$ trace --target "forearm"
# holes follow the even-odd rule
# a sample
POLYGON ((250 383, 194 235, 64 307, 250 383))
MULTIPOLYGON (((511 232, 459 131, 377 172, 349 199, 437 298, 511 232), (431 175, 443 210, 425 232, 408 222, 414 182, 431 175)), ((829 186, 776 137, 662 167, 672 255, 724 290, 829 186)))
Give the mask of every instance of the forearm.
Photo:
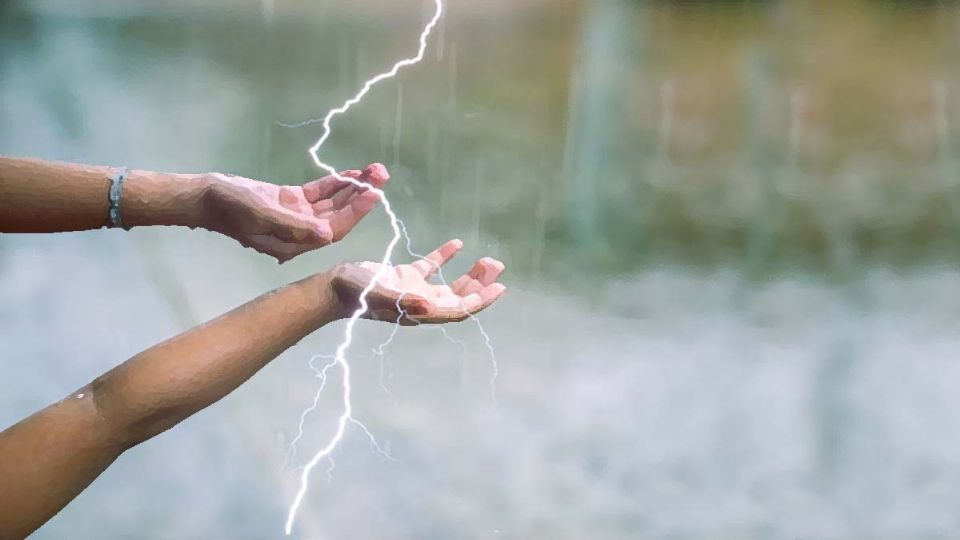
POLYGON ((157 435, 231 392, 282 352, 319 327, 341 316, 326 275, 319 274, 262 296, 218 318, 140 353, 70 396, 0 433, 0 522, 0 540, 24 537, 58 512, 128 448, 157 435))
POLYGON ((143 352, 94 381, 89 388, 102 414, 125 433, 125 446, 133 446, 160 433, 231 392, 282 352, 310 333, 340 316, 327 276, 319 274, 264 295, 220 317, 143 352))
MULTIPOLYGON (((53 232, 86 230, 100 228, 107 223, 110 177, 117 173, 117 168, 20 158, 0 157, 0 232, 53 232)), ((203 196, 211 181, 208 175, 189 175, 130 170, 123 186, 121 201, 123 225, 127 228, 140 225, 174 225, 199 226, 203 196)))

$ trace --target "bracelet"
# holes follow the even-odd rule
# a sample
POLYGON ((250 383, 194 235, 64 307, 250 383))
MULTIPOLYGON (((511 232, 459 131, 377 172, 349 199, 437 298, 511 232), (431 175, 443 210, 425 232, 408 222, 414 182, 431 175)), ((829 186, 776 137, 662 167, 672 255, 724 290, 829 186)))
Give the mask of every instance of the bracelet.
POLYGON ((117 174, 110 178, 111 184, 108 197, 109 197, 108 222, 107 226, 110 228, 123 228, 120 209, 120 201, 123 183, 127 175, 127 167, 121 167, 117 174))

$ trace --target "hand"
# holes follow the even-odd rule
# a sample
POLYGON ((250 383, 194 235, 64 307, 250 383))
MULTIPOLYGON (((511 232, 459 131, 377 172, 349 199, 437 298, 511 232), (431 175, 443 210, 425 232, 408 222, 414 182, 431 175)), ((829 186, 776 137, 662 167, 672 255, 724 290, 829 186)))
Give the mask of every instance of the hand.
POLYGON ((478 260, 468 273, 455 280, 451 286, 430 284, 429 278, 461 249, 463 244, 460 240, 452 240, 417 262, 393 267, 371 262, 342 264, 333 271, 332 285, 342 307, 343 316, 349 316, 360 307, 359 296, 378 273, 383 272, 377 283, 367 296, 368 310, 362 317, 370 319, 399 322, 404 325, 453 322, 460 321, 486 308, 505 293, 506 287, 496 281, 505 268, 502 262, 489 258, 478 260))
MULTIPOLYGON (((232 175, 214 174, 214 179, 203 200, 201 220, 205 228, 230 236, 245 246, 274 257, 281 263, 305 252, 339 241, 380 201, 377 193, 331 176, 310 182, 302 186, 281 186, 232 175)), ((381 189, 390 177, 382 164, 372 164, 362 171, 348 170, 339 174, 381 189)))

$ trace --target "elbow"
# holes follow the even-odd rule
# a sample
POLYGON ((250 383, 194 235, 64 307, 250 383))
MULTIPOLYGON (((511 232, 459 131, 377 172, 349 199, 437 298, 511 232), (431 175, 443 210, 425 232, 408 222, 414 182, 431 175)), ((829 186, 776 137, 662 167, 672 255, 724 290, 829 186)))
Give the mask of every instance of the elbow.
POLYGON ((107 445, 114 449, 118 455, 135 445, 130 443, 131 433, 128 421, 124 414, 125 407, 112 390, 108 381, 105 377, 101 376, 83 388, 75 395, 88 400, 94 410, 96 428, 107 445))
POLYGON ((91 400, 95 408, 98 421, 111 445, 116 447, 118 455, 160 434, 176 425, 187 413, 188 406, 184 404, 174 405, 150 404, 149 396, 131 395, 116 388, 108 376, 104 376, 96 380, 88 386, 91 400))

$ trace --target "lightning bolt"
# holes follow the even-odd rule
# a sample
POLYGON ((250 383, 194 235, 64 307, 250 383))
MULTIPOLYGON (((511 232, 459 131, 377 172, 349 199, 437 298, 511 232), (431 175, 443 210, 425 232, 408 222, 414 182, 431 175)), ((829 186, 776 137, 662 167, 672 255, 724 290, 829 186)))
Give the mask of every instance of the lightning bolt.
MULTIPOLYGON (((372 444, 377 445, 369 430, 352 416, 350 365, 346 360, 345 354, 353 340, 353 331, 357 321, 368 309, 367 297, 375 285, 391 266, 391 257, 402 236, 401 223, 383 191, 354 179, 339 174, 335 168, 319 159, 319 150, 330 136, 332 119, 345 113, 364 98, 375 84, 394 77, 401 69, 421 62, 427 49, 427 41, 443 14, 443 0, 435 0, 435 13, 420 34, 418 51, 415 56, 398 61, 390 70, 368 79, 357 93, 339 107, 329 111, 322 119, 323 132, 321 136, 308 151, 316 166, 339 180, 370 189, 379 196, 385 211, 389 217, 393 235, 385 250, 380 267, 359 296, 360 306, 347 321, 343 340, 338 347, 334 356, 333 364, 340 367, 342 374, 343 398, 343 411, 338 420, 336 432, 329 442, 310 459, 301 472, 299 489, 289 509, 285 527, 285 535, 290 535, 299 509, 308 490, 312 471, 324 459, 331 460, 331 454, 343 438, 348 424, 352 423, 358 426, 370 437, 372 444)), ((301 418, 301 434, 302 430, 302 420, 306 412, 301 418)))

